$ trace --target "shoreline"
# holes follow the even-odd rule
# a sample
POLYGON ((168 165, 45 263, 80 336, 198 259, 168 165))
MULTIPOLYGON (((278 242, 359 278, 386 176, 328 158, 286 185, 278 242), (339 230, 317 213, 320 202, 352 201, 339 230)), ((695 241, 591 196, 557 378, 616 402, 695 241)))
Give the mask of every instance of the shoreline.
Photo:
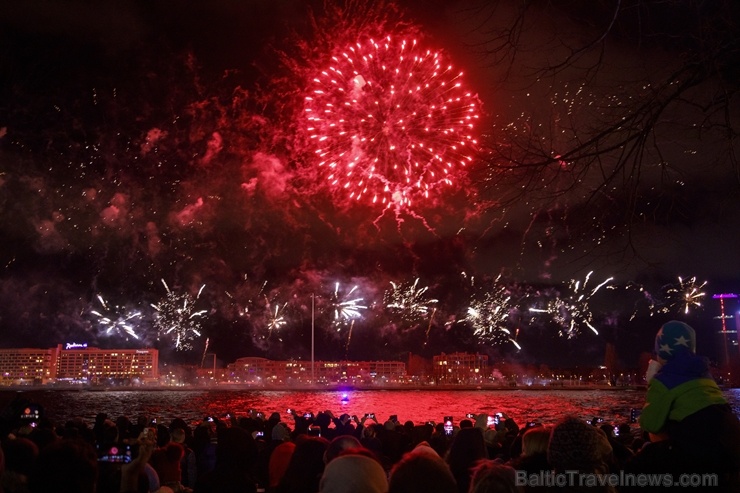
POLYGON ((44 386, 14 386, 0 387, 0 392, 47 392, 62 391, 85 392, 158 392, 173 391, 177 392, 198 391, 267 391, 290 392, 339 392, 362 391, 430 391, 434 392, 467 391, 523 391, 528 392, 551 391, 567 391, 571 392, 601 390, 599 391, 631 392, 635 391, 642 392, 647 390, 647 386, 619 386, 597 385, 565 386, 533 385, 528 386, 444 385, 416 386, 401 385, 391 386, 355 385, 338 385, 267 386, 233 385, 197 386, 44 386))

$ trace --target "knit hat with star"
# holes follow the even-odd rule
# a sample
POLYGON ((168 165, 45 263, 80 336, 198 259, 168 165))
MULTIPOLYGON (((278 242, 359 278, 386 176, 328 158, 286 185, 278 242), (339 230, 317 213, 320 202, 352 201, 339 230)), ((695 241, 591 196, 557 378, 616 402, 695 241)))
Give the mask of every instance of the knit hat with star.
POLYGON ((694 354, 696 350, 696 335, 694 329, 685 323, 678 321, 670 321, 663 325, 656 336, 655 343, 655 351, 658 356, 666 360, 670 360, 676 353, 683 351, 689 351, 694 354))

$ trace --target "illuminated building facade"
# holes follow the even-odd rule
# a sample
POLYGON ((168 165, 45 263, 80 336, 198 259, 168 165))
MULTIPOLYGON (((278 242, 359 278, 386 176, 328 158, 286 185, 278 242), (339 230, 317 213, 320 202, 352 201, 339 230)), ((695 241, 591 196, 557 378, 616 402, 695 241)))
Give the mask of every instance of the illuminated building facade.
POLYGON ((445 384, 474 383, 481 382, 487 377, 488 369, 488 355, 465 353, 452 353, 450 354, 442 353, 433 357, 433 374, 436 381, 441 384, 445 384))
POLYGON ((44 384, 53 382, 102 383, 108 380, 128 380, 137 379, 143 382, 157 380, 159 375, 158 366, 158 349, 102 349, 89 347, 85 344, 69 343, 48 349, 24 348, 0 349, 0 384, 14 385, 44 384))
POLYGON ((20 349, 0 349, 0 383, 7 385, 18 384, 46 383, 55 378, 56 372, 57 352, 52 349, 18 348, 20 349))
POLYGON ((68 344, 64 346, 60 344, 57 348, 57 373, 56 377, 58 381, 70 380, 75 381, 80 380, 98 383, 107 379, 121 380, 138 379, 145 381, 157 380, 159 375, 158 368, 158 349, 103 349, 88 347, 84 344, 68 344))
MULTIPOLYGON (((352 384, 373 383, 402 383, 406 377, 406 363, 395 361, 341 361, 335 362, 315 361, 313 371, 317 383, 348 383, 352 384)), ((239 359, 227 366, 229 380, 233 382, 279 384, 292 384, 310 383, 312 379, 312 371, 311 362, 301 361, 277 361, 256 357, 245 357, 239 359)))

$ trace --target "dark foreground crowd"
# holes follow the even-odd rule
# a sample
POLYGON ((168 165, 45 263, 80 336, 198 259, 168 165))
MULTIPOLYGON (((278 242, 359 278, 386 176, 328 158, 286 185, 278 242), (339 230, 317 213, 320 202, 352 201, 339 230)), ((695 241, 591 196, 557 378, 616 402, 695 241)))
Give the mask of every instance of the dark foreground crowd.
POLYGON ((22 422, 5 433, 2 445, 0 485, 3 493, 111 493, 146 492, 244 493, 262 491, 273 493, 390 493, 415 492, 464 493, 544 491, 667 491, 664 473, 677 480, 683 474, 696 473, 697 481, 685 483, 696 491, 740 491, 740 454, 720 456, 713 449, 677 450, 665 441, 651 442, 648 434, 625 422, 617 427, 568 415, 552 427, 530 422, 522 426, 505 414, 497 425, 488 426, 489 416, 482 414, 460 421, 449 434, 444 424, 401 422, 394 416, 381 423, 372 417, 338 416, 326 410, 315 415, 296 413, 291 423, 284 423, 277 412, 266 418, 260 413, 230 414, 225 418, 208 417, 194 427, 180 419, 158 424, 142 416, 134 422, 123 416, 114 420, 100 413, 93 424, 77 418, 57 427, 46 419, 22 422), (656 473, 648 486, 626 486, 618 482, 620 475, 656 473), (592 484, 611 473, 616 484, 592 484))
POLYGON ((289 423, 283 422, 278 412, 267 416, 253 410, 206 417, 193 427, 182 419, 160 424, 144 416, 132 419, 98 414, 93 424, 77 418, 61 425, 50 422, 35 404, 18 399, 0 416, 0 493, 245 493, 262 491, 271 493, 495 493, 570 491, 614 492, 687 490, 701 492, 740 492, 740 422, 707 372, 706 362, 695 356, 694 330, 678 321, 664 325, 656 337, 655 361, 651 362, 648 391, 638 426, 628 423, 613 425, 566 415, 551 427, 532 422, 523 425, 511 417, 472 414, 455 425, 450 422, 417 424, 391 416, 379 421, 374 415, 358 416, 293 412, 289 423))

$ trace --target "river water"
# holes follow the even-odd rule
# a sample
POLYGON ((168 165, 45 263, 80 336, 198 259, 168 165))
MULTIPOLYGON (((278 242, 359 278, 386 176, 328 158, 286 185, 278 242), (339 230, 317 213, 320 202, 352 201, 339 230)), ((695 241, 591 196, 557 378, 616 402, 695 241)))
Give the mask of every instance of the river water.
MULTIPOLYGON (((458 422, 468 413, 489 413, 504 412, 520 424, 530 421, 537 421, 544 424, 553 423, 568 413, 587 419, 602 416, 607 423, 628 422, 631 408, 641 408, 644 403, 644 391, 636 390, 378 390, 330 391, 218 390, 193 389, 189 390, 137 390, 91 391, 35 390, 26 392, 0 391, 0 405, 4 410, 11 401, 19 396, 41 404, 49 418, 58 424, 74 417, 81 417, 91 424, 97 412, 105 412, 113 419, 123 415, 133 418, 141 415, 162 420, 166 423, 177 416, 195 425, 208 415, 223 417, 229 412, 241 416, 253 409, 266 413, 279 412, 285 421, 291 421, 286 409, 295 409, 302 412, 330 410, 337 416, 342 413, 361 415, 374 412, 381 423, 394 413, 403 422, 409 420, 419 424, 430 420, 437 422, 450 415, 458 422)), ((725 392, 736 413, 740 416, 740 389, 733 389, 725 392)))

